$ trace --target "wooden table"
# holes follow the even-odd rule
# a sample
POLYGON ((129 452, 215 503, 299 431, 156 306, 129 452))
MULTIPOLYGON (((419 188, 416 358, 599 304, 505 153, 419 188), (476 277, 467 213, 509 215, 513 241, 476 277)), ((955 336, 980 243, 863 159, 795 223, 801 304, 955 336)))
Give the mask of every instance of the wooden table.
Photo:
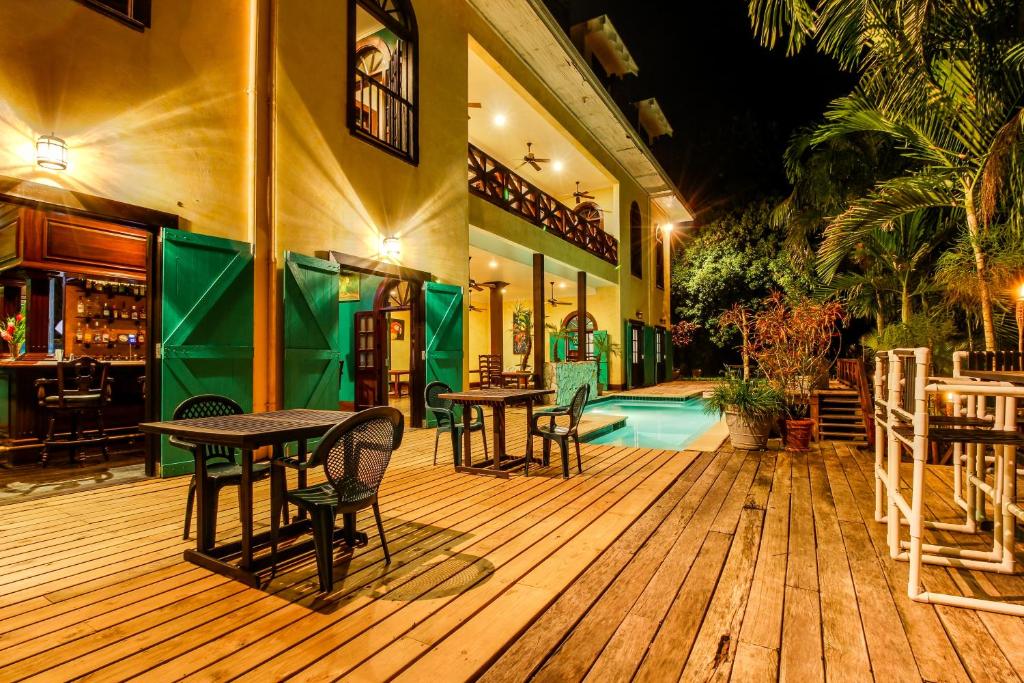
POLYGON ((1020 385, 1024 385, 1024 371, 991 371, 969 370, 962 370, 961 376, 979 379, 986 381, 1007 382, 1020 385))
MULTIPOLYGON (((284 455, 284 444, 298 441, 298 457, 304 460, 307 440, 318 437, 355 413, 324 410, 292 409, 279 411, 139 424, 140 431, 147 433, 174 436, 194 444, 232 447, 240 450, 242 474, 239 495, 242 540, 217 546, 210 528, 208 511, 204 510, 205 458, 196 458, 197 518, 196 548, 183 551, 185 560, 253 586, 261 585, 257 572, 270 566, 269 552, 254 560, 254 550, 257 545, 270 543, 270 531, 253 534, 253 487, 252 474, 255 449, 272 446, 274 460, 280 463, 284 455)), ((311 531, 310 520, 301 517, 280 528, 280 539, 286 539, 311 531)), ((283 559, 308 551, 312 546, 311 537, 307 542, 292 544, 277 553, 283 559)), ((306 487, 306 471, 299 470, 299 488, 306 487)), ((345 528, 354 527, 354 520, 345 517, 345 528)), ((338 538, 345 537, 343 529, 335 531, 338 538)), ((359 540, 366 543, 365 534, 356 533, 359 540)), ((284 481, 283 468, 279 474, 284 481)))
POLYGON ((441 394, 439 398, 448 400, 463 406, 463 432, 462 465, 456 467, 456 471, 490 475, 505 478, 509 477, 509 470, 525 464, 527 458, 532 458, 532 439, 527 438, 527 453, 523 456, 512 456, 505 452, 505 411, 507 406, 516 405, 526 405, 527 428, 532 422, 533 404, 545 396, 554 393, 554 389, 513 389, 491 388, 441 394), (493 435, 492 444, 493 462, 474 464, 472 459, 470 426, 472 418, 472 405, 491 406, 493 413, 492 417, 493 435))
POLYGON ((530 384, 534 380, 534 375, 532 371, 508 371, 500 373, 504 381, 505 380, 514 379, 517 388, 525 389, 529 388, 530 384))

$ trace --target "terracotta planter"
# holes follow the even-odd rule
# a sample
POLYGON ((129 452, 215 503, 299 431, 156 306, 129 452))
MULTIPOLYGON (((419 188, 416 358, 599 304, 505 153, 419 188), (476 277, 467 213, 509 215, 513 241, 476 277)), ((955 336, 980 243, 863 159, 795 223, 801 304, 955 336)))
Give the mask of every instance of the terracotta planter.
POLYGON ((805 418, 803 419, 789 419, 785 420, 784 440, 785 448, 790 451, 804 452, 810 450, 810 441, 814 423, 812 419, 805 418))
POLYGON ((772 419, 751 419, 736 412, 726 410, 725 415, 731 444, 735 448, 747 450, 760 450, 766 447, 772 423, 772 419))

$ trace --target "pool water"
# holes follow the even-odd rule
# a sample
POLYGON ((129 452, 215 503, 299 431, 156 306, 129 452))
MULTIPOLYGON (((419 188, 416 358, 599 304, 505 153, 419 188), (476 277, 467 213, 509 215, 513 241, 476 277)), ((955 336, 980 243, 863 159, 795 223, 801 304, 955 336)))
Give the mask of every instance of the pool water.
POLYGON ((620 428, 589 440, 593 444, 599 444, 680 450, 719 421, 719 415, 705 415, 701 402, 694 400, 668 401, 621 400, 612 399, 593 403, 584 410, 588 414, 621 415, 627 417, 626 424, 620 428))

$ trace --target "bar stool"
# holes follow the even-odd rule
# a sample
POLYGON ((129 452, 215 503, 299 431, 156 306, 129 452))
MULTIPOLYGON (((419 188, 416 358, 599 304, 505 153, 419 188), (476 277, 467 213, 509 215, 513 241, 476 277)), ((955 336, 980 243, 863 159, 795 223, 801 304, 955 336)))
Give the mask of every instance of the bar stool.
POLYGON ((928 377, 930 350, 925 348, 890 351, 889 362, 886 439, 888 462, 886 488, 888 507, 886 518, 890 553, 893 559, 909 561, 908 596, 916 601, 1024 616, 1024 606, 995 600, 923 591, 921 569, 923 564, 1012 574, 1017 567, 1014 554, 1016 521, 1024 521, 1024 510, 1014 501, 1017 467, 1016 449, 1024 444, 1024 437, 1017 430, 1017 400, 1024 397, 1024 388, 996 382, 978 382, 928 377), (924 529, 966 531, 975 530, 972 505, 967 506, 967 520, 963 525, 924 520, 924 477, 929 443, 933 441, 968 445, 965 476, 969 497, 972 490, 991 501, 994 510, 992 550, 976 550, 923 542, 924 529), (950 395, 957 406, 963 399, 992 400, 995 419, 984 424, 973 423, 976 417, 957 423, 942 415, 934 416, 936 425, 932 426, 931 404, 950 395), (913 457, 913 471, 909 501, 900 488, 900 461, 903 448, 909 449, 913 457), (984 454, 986 446, 992 447, 993 479, 991 484, 985 479, 984 454), (902 523, 909 525, 910 542, 899 539, 902 523))
POLYGON ((75 457, 80 448, 99 444, 104 459, 109 461, 109 453, 103 420, 103 409, 111 400, 111 380, 108 375, 109 363, 90 357, 85 356, 74 359, 57 362, 57 379, 38 379, 35 383, 37 390, 38 404, 48 416, 47 432, 40 456, 40 465, 47 466, 52 446, 70 448, 70 463, 80 462, 84 459, 75 457), (59 439, 55 436, 57 416, 67 416, 70 421, 70 431, 67 439, 59 439), (87 413, 93 414, 96 421, 96 428, 91 436, 86 436, 85 431, 80 429, 80 418, 87 413), (47 387, 56 387, 56 394, 48 393, 47 387))

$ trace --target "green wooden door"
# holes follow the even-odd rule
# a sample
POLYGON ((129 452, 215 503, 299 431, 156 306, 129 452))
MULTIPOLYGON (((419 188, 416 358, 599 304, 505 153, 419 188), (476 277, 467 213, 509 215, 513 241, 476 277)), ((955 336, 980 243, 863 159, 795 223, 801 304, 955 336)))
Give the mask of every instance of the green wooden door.
MULTIPOLYGON (((249 243, 165 229, 162 234, 162 297, 161 301, 160 396, 161 419, 170 419, 176 406, 185 399, 198 394, 213 393, 227 396, 239 403, 246 411, 252 411, 253 361, 253 250, 249 243)), ((165 437, 161 444, 161 476, 174 476, 193 472, 192 456, 184 450, 169 445, 165 437)))
MULTIPOLYGON (((433 381, 442 381, 456 390, 462 390, 463 340, 463 296, 462 287, 429 282, 425 285, 425 372, 427 385, 433 381)), ((433 427, 434 421, 428 417, 428 424, 433 427)))
MULTIPOLYGON (((609 371, 609 355, 603 356, 598 369, 598 382, 606 388, 608 387, 609 371)), ((603 330, 595 330, 593 333, 595 347, 602 343, 608 336, 608 332, 603 330)))
POLYGON ((625 320, 623 328, 622 356, 623 364, 623 388, 629 390, 632 386, 632 375, 634 350, 632 340, 632 326, 628 320, 625 320))
POLYGON ((645 325, 643 329, 644 359, 644 385, 651 385, 657 384, 657 358, 655 337, 656 331, 653 327, 645 325))
POLYGON ((341 354, 339 332, 339 264, 286 251, 283 272, 283 354, 283 408, 338 409, 341 354))

